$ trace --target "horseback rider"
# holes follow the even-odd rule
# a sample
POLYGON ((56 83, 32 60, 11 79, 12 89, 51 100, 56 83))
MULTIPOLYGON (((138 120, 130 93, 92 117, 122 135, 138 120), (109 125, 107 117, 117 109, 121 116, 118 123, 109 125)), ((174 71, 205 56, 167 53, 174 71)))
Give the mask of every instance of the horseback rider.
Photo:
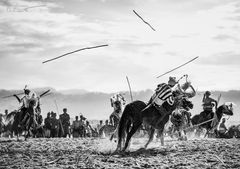
POLYGON ((34 91, 31 91, 25 87, 24 90, 24 96, 20 99, 16 94, 12 95, 17 99, 19 103, 22 103, 22 107, 21 105, 20 110, 23 114, 23 121, 22 119, 21 124, 24 124, 25 123, 28 116, 26 116, 27 112, 31 114, 29 115, 33 115, 34 118, 33 123, 34 121, 35 125, 38 125, 35 114, 40 115, 40 103, 39 101, 40 99, 34 91), (29 106, 31 101, 34 101, 34 107, 33 112, 28 112, 29 106))
POLYGON ((206 91, 204 94, 202 101, 203 102, 202 106, 203 104, 203 110, 204 110, 201 114, 205 116, 206 117, 210 115, 212 112, 213 114, 213 108, 215 105, 215 110, 217 110, 218 102, 212 98, 210 97, 211 93, 210 91, 206 91))
MULTIPOLYGON (((188 98, 191 98, 195 96, 196 94, 196 92, 194 88, 191 84, 191 82, 186 80, 186 82, 182 85, 178 84, 176 90, 174 90, 174 94, 173 94, 176 98, 176 96, 180 96, 180 95, 184 96, 188 98), (189 90, 190 88, 190 92, 189 90)), ((186 115, 187 119, 187 122, 189 126, 191 121, 191 119, 190 121, 191 115, 191 113, 189 112, 189 108, 188 110, 182 112, 186 115)), ((188 76, 186 75, 185 75, 186 77, 188 76)))
POLYGON ((110 116, 110 123, 114 125, 115 127, 119 124, 118 123, 117 121, 119 121, 121 116, 122 110, 122 106, 126 104, 126 100, 125 99, 122 95, 123 94, 118 93, 116 94, 115 94, 110 98, 111 106, 112 106, 114 110, 110 116), (116 120, 114 120, 113 117, 115 117, 118 119, 116 120))
POLYGON ((174 95, 173 97, 173 92, 172 88, 178 83, 175 77, 169 77, 168 84, 164 83, 159 84, 155 90, 155 92, 148 103, 148 105, 153 105, 159 110, 165 114, 169 111, 166 110, 166 104, 170 105, 171 107, 174 104, 175 100, 174 95))
MULTIPOLYGON (((122 104, 120 105, 125 105, 126 104, 126 100, 125 99, 122 95, 123 94, 118 93, 116 94, 114 94, 110 99, 111 105, 114 109, 114 110, 118 108, 119 107, 115 107, 118 105, 114 104, 118 101, 122 104)), ((123 108, 121 107, 120 107, 121 109, 123 108)))

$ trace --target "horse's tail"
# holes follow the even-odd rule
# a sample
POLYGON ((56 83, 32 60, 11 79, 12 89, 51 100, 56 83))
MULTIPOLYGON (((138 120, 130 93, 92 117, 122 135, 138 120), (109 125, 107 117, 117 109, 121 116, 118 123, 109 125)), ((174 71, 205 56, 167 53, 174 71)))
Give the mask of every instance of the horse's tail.
POLYGON ((118 148, 122 149, 121 148, 121 146, 124 139, 125 139, 126 131, 128 124, 131 120, 132 118, 131 114, 132 110, 131 106, 132 108, 132 106, 128 104, 128 106, 127 104, 120 119, 118 129, 118 148))

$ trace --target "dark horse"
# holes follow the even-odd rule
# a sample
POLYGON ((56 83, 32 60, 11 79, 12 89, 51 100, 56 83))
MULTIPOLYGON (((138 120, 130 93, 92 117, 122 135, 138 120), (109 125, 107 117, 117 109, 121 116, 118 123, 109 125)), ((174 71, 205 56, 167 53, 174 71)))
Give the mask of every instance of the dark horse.
POLYGON ((153 139, 155 129, 158 129, 159 134, 161 138, 161 144, 164 145, 163 133, 165 124, 168 122, 169 118, 170 115, 175 108, 179 105, 185 105, 192 104, 191 102, 186 99, 180 99, 176 100, 173 106, 171 106, 166 102, 163 103, 167 113, 165 114, 158 109, 153 105, 150 105, 147 109, 146 107, 147 105, 143 102, 138 100, 128 104, 125 108, 123 112, 122 116, 120 120, 118 134, 118 141, 117 150, 121 150, 124 143, 125 137, 126 136, 125 146, 124 146, 123 150, 124 152, 127 148, 130 140, 133 135, 139 128, 142 124, 143 123, 147 124, 151 126, 150 132, 149 139, 145 146, 146 149, 148 145, 153 139), (181 103, 186 102, 189 104, 184 103, 184 104, 181 103))
POLYGON ((17 111, 14 111, 12 112, 7 115, 7 119, 11 119, 13 116, 13 121, 11 129, 11 133, 12 132, 17 136, 17 140, 19 140, 19 136, 23 131, 27 131, 25 134, 25 141, 30 135, 31 130, 36 129, 36 120, 34 116, 35 110, 34 110, 35 108, 34 107, 36 103, 36 102, 34 99, 29 102, 29 106, 28 108, 24 108, 17 111), (25 122, 23 123, 22 124, 23 119, 27 119, 23 121, 25 122))
POLYGON ((192 125, 196 125, 200 124, 197 129, 197 130, 201 130, 201 129, 205 128, 207 131, 205 136, 207 136, 212 129, 218 124, 221 119, 223 115, 224 114, 232 116, 233 114, 232 108, 224 104, 220 106, 219 106, 216 111, 216 123, 213 127, 212 122, 214 120, 210 120, 214 118, 214 113, 212 112, 208 114, 210 115, 206 115, 203 113, 198 114, 192 117, 191 121, 192 123, 192 125))

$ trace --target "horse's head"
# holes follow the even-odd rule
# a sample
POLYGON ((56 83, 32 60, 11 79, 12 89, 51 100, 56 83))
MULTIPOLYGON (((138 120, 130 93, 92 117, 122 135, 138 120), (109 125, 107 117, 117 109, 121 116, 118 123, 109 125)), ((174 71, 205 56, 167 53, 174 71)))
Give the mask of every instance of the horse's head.
POLYGON ((226 103, 222 105, 218 108, 217 112, 219 112, 219 113, 232 116, 233 114, 233 104, 232 103, 228 104, 226 103))

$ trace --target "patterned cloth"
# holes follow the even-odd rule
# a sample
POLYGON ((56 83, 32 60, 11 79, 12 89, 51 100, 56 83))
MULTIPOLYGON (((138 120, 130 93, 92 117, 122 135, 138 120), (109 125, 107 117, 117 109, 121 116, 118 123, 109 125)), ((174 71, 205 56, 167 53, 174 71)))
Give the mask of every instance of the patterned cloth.
POLYGON ((159 84, 155 90, 155 92, 151 98, 151 102, 152 102, 158 105, 159 106, 160 106, 166 101, 169 105, 173 105, 174 103, 173 91, 172 90, 170 86, 165 83, 161 83, 163 84, 159 84))

